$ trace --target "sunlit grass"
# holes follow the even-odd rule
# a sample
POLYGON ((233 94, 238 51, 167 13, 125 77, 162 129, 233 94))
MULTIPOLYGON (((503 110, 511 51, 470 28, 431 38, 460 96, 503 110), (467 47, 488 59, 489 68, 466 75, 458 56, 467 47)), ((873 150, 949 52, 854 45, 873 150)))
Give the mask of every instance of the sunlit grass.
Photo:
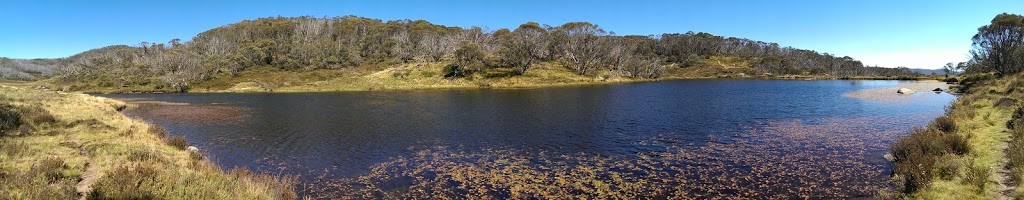
POLYGON ((151 133, 151 125, 143 121, 126 117, 118 111, 126 106, 123 102, 81 94, 46 92, 23 88, 0 85, 0 103, 22 108, 34 108, 23 111, 22 116, 32 116, 29 111, 42 115, 52 116, 53 120, 36 120, 44 123, 30 123, 31 127, 18 129, 0 138, 0 184, 0 199, 63 199, 76 198, 78 191, 91 192, 89 197, 105 199, 146 198, 165 199, 294 199, 294 178, 281 178, 234 170, 226 172, 208 161, 199 159, 185 151, 164 143, 164 133, 151 133), (56 178, 40 179, 39 174, 58 174, 45 176, 56 178), (146 181, 134 182, 123 177, 132 177, 146 181), (35 173, 40 170, 58 172, 54 173, 35 173), (155 169, 145 173, 135 173, 145 169, 155 169), (59 161, 61 165, 51 164, 53 160, 59 161))

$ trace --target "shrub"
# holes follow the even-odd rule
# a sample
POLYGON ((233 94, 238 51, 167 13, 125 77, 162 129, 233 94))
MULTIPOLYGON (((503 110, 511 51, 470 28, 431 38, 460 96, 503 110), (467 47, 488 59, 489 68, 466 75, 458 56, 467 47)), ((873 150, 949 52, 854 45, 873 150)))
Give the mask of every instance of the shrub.
POLYGON ((942 122, 935 122, 928 128, 923 128, 912 131, 910 135, 901 138, 891 146, 891 153, 896 164, 893 172, 893 176, 898 178, 897 181, 901 183, 900 190, 905 193, 912 193, 930 184, 931 178, 934 173, 934 167, 938 159, 947 154, 963 155, 969 153, 970 149, 967 138, 961 135, 953 133, 945 133, 935 126, 942 122))
POLYGON ((55 157, 50 157, 45 159, 44 159, 38 164, 33 167, 30 174, 34 174, 43 175, 47 180, 51 182, 64 178, 63 171, 69 167, 63 162, 65 161, 55 157))
POLYGON ((963 163, 956 156, 947 154, 947 155, 940 158, 937 162, 938 176, 944 180, 953 180, 953 178, 958 177, 962 168, 964 168, 963 163))
POLYGON ((52 168, 55 167, 64 167, 63 162, 58 163, 51 160, 33 166, 27 172, 8 169, 0 168, 0 192, 0 199, 74 199, 78 198, 75 186, 78 180, 63 177, 70 177, 52 168), (7 192, 9 191, 19 191, 17 192, 7 192))
POLYGON ((463 77, 465 74, 465 68, 456 64, 449 64, 444 67, 442 73, 443 74, 445 78, 452 78, 463 77))
POLYGON ((150 149, 146 148, 132 148, 128 155, 128 160, 138 162, 149 161, 160 162, 164 162, 162 158, 158 153, 150 149))
POLYGON ((148 131, 149 132, 153 134, 159 138, 166 138, 168 135, 168 131, 164 127, 159 125, 153 124, 154 125, 150 125, 148 131))
POLYGON ((935 127, 939 130, 945 133, 956 133, 957 127, 955 120, 950 117, 946 116, 941 116, 943 117, 939 117, 934 120, 933 125, 935 127))
POLYGON ((22 155, 29 150, 29 146, 23 142, 14 142, 2 140, 0 140, 0 154, 2 154, 11 157, 17 157, 21 155, 22 155))
POLYGON ((995 104, 996 107, 1006 107, 1013 106, 1017 104, 1017 100, 1013 98, 1003 97, 1005 98, 1000 98, 995 104))
POLYGON ((121 166, 109 172, 93 185, 93 191, 89 194, 89 199, 154 199, 155 197, 149 189, 157 182, 158 171, 147 165, 141 165, 139 166, 121 166))
POLYGON ((1015 125, 1024 122, 1024 106, 1018 106, 1015 110, 1011 118, 1012 119, 1007 122, 1007 128, 1012 130, 1016 128, 1015 125))
POLYGON ((194 160, 198 161, 203 159, 203 156, 201 152, 197 151, 190 151, 188 152, 191 159, 194 160))
POLYGON ((986 183, 988 182, 988 178, 990 175, 990 169, 985 167, 979 167, 973 166, 969 168, 969 169, 962 180, 967 184, 977 187, 980 190, 977 190, 979 193, 985 190, 986 183))
POLYGON ((50 113, 50 112, 38 106, 29 106, 22 109, 21 113, 22 117, 22 121, 26 123, 30 123, 35 125, 52 124, 58 122, 50 113))
POLYGON ((174 136, 170 138, 169 138, 166 143, 180 150, 185 150, 189 145, 186 139, 180 136, 174 136))
POLYGON ((0 136, 6 135, 7 132, 15 129, 21 126, 21 116, 13 106, 6 104, 0 104, 0 136))

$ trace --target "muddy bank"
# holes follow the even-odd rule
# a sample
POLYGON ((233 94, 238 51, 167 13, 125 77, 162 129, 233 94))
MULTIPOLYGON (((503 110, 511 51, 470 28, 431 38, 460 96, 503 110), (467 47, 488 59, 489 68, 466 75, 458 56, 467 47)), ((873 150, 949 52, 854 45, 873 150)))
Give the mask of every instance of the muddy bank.
POLYGON ((932 80, 923 80, 910 83, 906 83, 895 86, 859 90, 843 94, 843 96, 874 101, 902 101, 911 100, 916 98, 920 98, 929 93, 935 93, 933 90, 937 88, 943 89, 944 93, 949 87, 949 85, 943 82, 932 80), (906 88, 914 91, 914 94, 900 94, 896 92, 901 88, 906 88))

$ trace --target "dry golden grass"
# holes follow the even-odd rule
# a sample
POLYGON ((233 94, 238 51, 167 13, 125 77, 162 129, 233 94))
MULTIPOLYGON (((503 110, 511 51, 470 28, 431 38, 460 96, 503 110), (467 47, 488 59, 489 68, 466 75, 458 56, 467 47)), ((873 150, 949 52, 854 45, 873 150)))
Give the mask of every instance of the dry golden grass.
POLYGON ((988 77, 979 79, 967 77, 972 84, 965 86, 966 90, 964 95, 951 105, 946 116, 938 119, 927 127, 930 131, 915 132, 892 148, 897 149, 912 149, 922 152, 913 159, 897 160, 897 175, 893 179, 899 183, 913 183, 917 188, 906 193, 894 196, 918 199, 1001 199, 1011 195, 1015 198, 1021 198, 1021 183, 1014 189, 1010 182, 1020 183, 1020 177, 1024 177, 1024 155, 1024 151, 1020 144, 1024 144, 1016 131, 1009 129, 1008 124, 1019 117, 1013 117, 1019 106, 1014 104, 1024 97, 1024 92, 1012 84, 1018 81, 1021 77, 1012 76, 1001 78, 988 77), (938 135, 952 134, 967 138, 968 153, 962 154, 935 147, 952 145, 959 146, 960 141, 936 139, 938 135), (912 169, 906 168, 901 171, 901 166, 916 166, 912 169), (910 176, 925 175, 911 179, 910 176))
POLYGON ((16 134, 0 137, 0 183, 0 199, 67 199, 79 196, 78 192, 88 193, 88 197, 106 199, 123 199, 135 197, 162 199, 296 199, 294 189, 295 179, 255 174, 234 170, 226 172, 208 161, 195 159, 194 155, 163 143, 166 131, 140 120, 126 117, 118 111, 126 106, 123 102, 81 94, 37 91, 33 89, 0 85, 0 103, 22 108, 32 108, 37 113, 47 113, 53 121, 37 116, 30 129, 18 129, 16 134))

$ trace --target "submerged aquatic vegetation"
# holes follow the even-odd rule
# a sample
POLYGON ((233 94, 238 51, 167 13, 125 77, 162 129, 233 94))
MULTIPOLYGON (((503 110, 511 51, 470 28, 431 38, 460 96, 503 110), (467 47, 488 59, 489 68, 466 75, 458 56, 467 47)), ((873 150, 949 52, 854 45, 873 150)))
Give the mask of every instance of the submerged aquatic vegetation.
POLYGON ((139 103, 139 109, 133 109, 127 112, 137 112, 141 115, 148 116, 157 119, 171 120, 177 122, 196 124, 239 124, 245 122, 250 116, 250 109, 242 107, 234 106, 206 105, 177 104, 167 103, 161 104, 139 103))
POLYGON ((414 156, 397 157, 373 166, 370 172, 356 178, 330 179, 324 178, 307 186, 308 192, 322 198, 370 198, 374 199, 479 197, 484 198, 608 198, 623 199, 680 197, 689 198, 729 197, 736 198, 836 198, 872 196, 887 183, 887 166, 881 155, 887 148, 887 144, 906 131, 890 127, 895 120, 862 118, 846 119, 833 118, 813 122, 797 120, 769 121, 764 128, 749 128, 747 132, 725 137, 714 137, 706 144, 686 145, 666 134, 639 143, 643 145, 660 146, 661 151, 640 152, 634 155, 608 156, 589 153, 555 154, 548 152, 537 152, 509 147, 479 150, 462 150, 457 148, 439 147, 418 150, 414 156))

